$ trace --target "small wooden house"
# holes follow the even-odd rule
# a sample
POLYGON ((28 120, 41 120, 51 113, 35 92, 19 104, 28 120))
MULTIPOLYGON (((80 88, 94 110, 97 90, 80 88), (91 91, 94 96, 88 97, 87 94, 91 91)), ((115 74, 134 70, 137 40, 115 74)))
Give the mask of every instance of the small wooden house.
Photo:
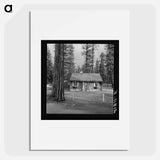
POLYGON ((103 81, 101 75, 98 73, 72 73, 70 80, 70 91, 95 91, 102 90, 102 85, 103 81))

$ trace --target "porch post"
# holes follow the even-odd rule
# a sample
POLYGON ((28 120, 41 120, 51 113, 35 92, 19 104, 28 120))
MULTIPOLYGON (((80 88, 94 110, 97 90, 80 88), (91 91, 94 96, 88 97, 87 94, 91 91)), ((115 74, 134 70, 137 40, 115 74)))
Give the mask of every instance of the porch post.
POLYGON ((82 91, 84 91, 85 90, 84 86, 84 82, 82 82, 82 91))
POLYGON ((100 89, 102 92, 102 82, 100 82, 100 89))

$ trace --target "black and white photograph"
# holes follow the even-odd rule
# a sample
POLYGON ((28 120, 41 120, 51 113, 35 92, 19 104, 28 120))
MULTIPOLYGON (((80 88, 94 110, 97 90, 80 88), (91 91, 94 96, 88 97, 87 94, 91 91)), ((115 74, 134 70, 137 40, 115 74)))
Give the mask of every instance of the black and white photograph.
POLYGON ((64 120, 75 119, 79 120, 83 119, 87 120, 102 119, 102 120, 106 119, 119 120, 119 109, 118 105, 119 101, 118 93, 119 73, 119 41, 117 40, 66 40, 57 40, 42 40, 41 44, 41 102, 42 120, 49 119, 60 119, 64 120))
POLYGON ((130 49, 129 15, 129 11, 111 10, 65 10, 52 10, 48 11, 36 10, 31 12, 30 17, 30 25, 31 44, 30 58, 31 62, 30 69, 30 98, 31 108, 30 112, 31 128, 31 148, 37 150, 37 149, 52 150, 85 150, 122 149, 128 149, 129 143, 129 55, 130 49))

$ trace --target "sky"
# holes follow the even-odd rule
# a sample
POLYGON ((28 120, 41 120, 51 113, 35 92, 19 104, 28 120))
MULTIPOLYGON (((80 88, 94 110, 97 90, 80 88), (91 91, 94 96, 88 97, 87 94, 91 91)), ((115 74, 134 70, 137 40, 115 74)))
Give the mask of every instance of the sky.
MULTIPOLYGON (((75 66, 79 66, 81 67, 84 63, 84 58, 86 57, 82 56, 82 44, 73 44, 74 48, 74 60, 75 66)), ((98 45, 95 51, 94 57, 94 61, 96 61, 96 59, 99 59, 100 54, 103 52, 105 52, 104 48, 104 44, 98 44, 98 45)), ((52 59, 53 62, 54 60, 54 44, 49 44, 47 45, 51 53, 52 59)))

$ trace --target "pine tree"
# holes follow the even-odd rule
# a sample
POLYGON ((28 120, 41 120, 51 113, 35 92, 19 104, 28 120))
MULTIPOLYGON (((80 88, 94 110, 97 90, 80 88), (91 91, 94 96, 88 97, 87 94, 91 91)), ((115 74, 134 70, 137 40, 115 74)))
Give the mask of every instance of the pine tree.
POLYGON ((64 44, 55 44, 55 50, 54 65, 54 78, 52 88, 52 96, 56 99, 54 100, 61 101, 65 100, 64 93, 64 44))
POLYGON ((96 45, 95 44, 91 44, 91 52, 90 65, 91 68, 90 71, 91 72, 93 73, 94 71, 94 54, 96 45))
POLYGON ((75 69, 75 72, 78 73, 82 72, 82 68, 79 66, 78 65, 75 69))
POLYGON ((100 65, 99 70, 102 78, 104 82, 106 81, 106 77, 105 66, 105 54, 102 52, 100 55, 100 65))
POLYGON ((51 58, 51 54, 49 49, 47 46, 47 83, 52 83, 53 79, 53 66, 51 58))
POLYGON ((94 51, 95 53, 96 44, 83 44, 82 47, 82 51, 83 49, 82 54, 85 58, 85 65, 83 66, 84 68, 84 72, 87 73, 93 73, 94 71, 94 51))
POLYGON ((82 54, 85 58, 85 66, 84 64, 85 68, 84 71, 85 73, 89 73, 90 71, 90 61, 89 63, 90 57, 90 50, 89 52, 90 48, 90 45, 88 44, 83 44, 82 46, 83 52, 82 50, 82 54))
POLYGON ((113 87, 114 83, 114 45, 112 44, 107 44, 105 45, 106 55, 106 69, 107 79, 107 83, 113 84, 112 85, 113 87))
POLYGON ((97 58, 95 65, 94 73, 95 71, 95 73, 99 73, 100 71, 100 67, 99 60, 97 58))
POLYGON ((73 44, 64 44, 64 80, 68 82, 69 82, 69 80, 71 76, 71 75, 74 71, 75 67, 74 60, 74 49, 73 44))

